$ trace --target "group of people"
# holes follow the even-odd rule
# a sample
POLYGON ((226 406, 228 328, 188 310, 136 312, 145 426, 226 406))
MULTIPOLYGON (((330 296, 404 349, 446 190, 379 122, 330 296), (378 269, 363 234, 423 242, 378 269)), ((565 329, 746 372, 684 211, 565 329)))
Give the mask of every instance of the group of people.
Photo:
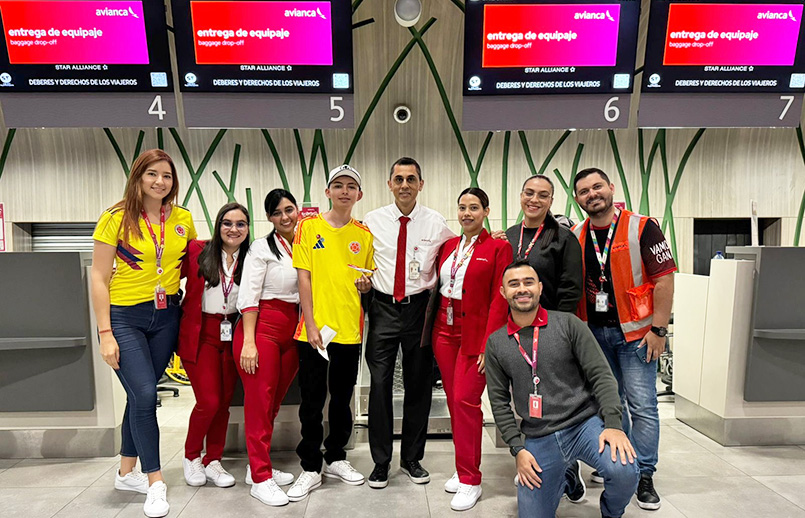
POLYGON ((552 517, 563 494, 577 503, 587 492, 578 460, 594 467, 593 480, 605 484, 600 504, 603 516, 620 517, 635 492, 641 508, 658 509, 661 501, 653 487, 659 437, 655 377, 670 314, 675 266, 658 225, 650 219, 613 206, 614 187, 602 170, 590 168, 574 177, 575 199, 590 217, 571 230, 550 213, 555 188, 547 176, 529 176, 520 192, 523 222, 492 234, 483 227, 490 210, 488 194, 475 186, 460 192, 457 201, 461 235, 456 237, 441 214, 416 202, 425 184, 420 164, 404 156, 392 164, 387 183, 395 202, 368 213, 362 222, 352 217, 353 206, 363 197, 361 174, 347 164, 330 171, 325 192, 332 209, 300 221, 297 202, 289 191, 275 188, 265 198, 265 213, 274 228, 267 236, 250 241, 250 212, 238 203, 227 203, 217 214, 211 240, 199 241, 189 211, 176 204, 178 189, 175 164, 163 150, 150 150, 135 159, 123 199, 101 215, 93 237, 92 296, 103 359, 115 370, 127 394, 116 489, 146 494, 144 514, 161 518, 170 511, 159 458, 156 384, 175 350, 180 357, 196 394, 184 449, 183 466, 186 484, 231 487, 236 481, 221 463, 236 379, 242 380, 250 494, 267 505, 278 506, 304 499, 328 477, 356 486, 366 480, 347 460, 346 447, 352 432, 351 402, 359 368, 365 309, 368 313, 365 355, 371 378, 368 418, 370 450, 375 465, 367 485, 378 490, 388 486, 392 455, 393 422, 392 387, 397 354, 401 350, 404 393, 400 470, 418 485, 430 482, 430 473, 422 466, 431 404, 434 357, 440 371, 450 415, 455 453, 455 474, 443 484, 455 511, 471 509, 481 496, 482 393, 486 387, 496 423, 516 460, 519 513, 524 517, 552 517), (296 450, 303 470, 297 477, 273 468, 270 455, 273 427, 280 405, 298 372, 301 438, 296 450), (322 415, 329 394, 327 438, 322 415), (522 421, 518 429, 510 401, 522 421))

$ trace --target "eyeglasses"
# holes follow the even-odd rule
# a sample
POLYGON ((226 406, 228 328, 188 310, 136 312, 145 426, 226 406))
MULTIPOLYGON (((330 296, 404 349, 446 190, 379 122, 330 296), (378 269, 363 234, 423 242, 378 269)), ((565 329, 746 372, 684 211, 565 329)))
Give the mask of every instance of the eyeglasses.
POLYGON ((223 220, 221 224, 223 228, 228 230, 234 227, 238 230, 244 230, 248 228, 248 223, 241 221, 234 222, 227 220, 223 220))
POLYGON ((521 197, 528 199, 534 198, 536 196, 539 200, 546 201, 551 199, 552 195, 546 191, 542 191, 538 192, 531 190, 525 190, 521 192, 521 197))

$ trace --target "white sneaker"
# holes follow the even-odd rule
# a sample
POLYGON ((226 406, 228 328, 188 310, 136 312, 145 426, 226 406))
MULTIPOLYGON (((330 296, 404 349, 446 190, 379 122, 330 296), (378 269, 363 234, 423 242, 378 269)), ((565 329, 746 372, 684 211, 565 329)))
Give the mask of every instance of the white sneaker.
POLYGON ((187 458, 183 458, 183 463, 184 477, 188 485, 196 487, 203 486, 206 484, 207 480, 204 467, 201 458, 199 457, 191 461, 187 458))
POLYGON ((451 508, 456 511, 461 511, 468 510, 475 506, 482 493, 482 489, 480 485, 470 485, 459 483, 459 489, 451 501, 451 508))
POLYGON ((364 483, 365 477, 360 473, 346 460, 339 461, 336 461, 331 464, 327 464, 326 462, 322 473, 325 477, 334 478, 339 478, 344 482, 351 485, 361 485, 364 483))
POLYGON ((284 472, 280 470, 272 468, 272 477, 275 482, 280 486, 285 486, 293 483, 294 479, 294 475, 290 473, 284 472))
POLYGON ((206 479, 214 483, 218 487, 224 488, 235 486, 235 479, 231 474, 226 471, 218 460, 212 461, 204 468, 206 479))
POLYGON ((144 514, 150 518, 160 518, 165 516, 169 513, 170 507, 167 501, 167 487, 163 481, 157 481, 148 488, 146 500, 143 507, 144 514))
POLYGON ((280 506, 287 505, 290 501, 288 497, 280 488, 272 478, 260 483, 253 484, 250 491, 251 496, 257 499, 263 503, 270 506, 280 506))
MULTIPOLYGON (((290 473, 284 472, 278 469, 272 468, 272 477, 275 482, 280 486, 285 486, 291 484, 294 480, 295 476, 290 473)), ((245 483, 252 486, 253 482, 250 467, 251 466, 247 464, 246 470, 245 483)))
POLYGON ((130 491, 143 494, 147 494, 148 490, 148 476, 135 468, 134 470, 123 476, 117 471, 114 484, 115 489, 123 491, 130 491))
POLYGON ((303 471, 299 476, 293 486, 288 490, 287 495, 290 501, 295 502, 304 499, 313 490, 321 486, 322 479, 320 473, 309 471, 303 471))
POLYGON ((454 472, 453 476, 444 484, 444 490, 449 493, 457 493, 460 483, 459 478, 457 472, 454 472))

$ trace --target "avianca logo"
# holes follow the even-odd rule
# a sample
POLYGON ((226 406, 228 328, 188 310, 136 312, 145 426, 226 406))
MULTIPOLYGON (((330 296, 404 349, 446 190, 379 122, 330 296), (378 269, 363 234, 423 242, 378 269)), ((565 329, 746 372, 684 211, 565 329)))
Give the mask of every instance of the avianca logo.
POLYGON ((103 9, 96 9, 96 16, 103 17, 126 17, 130 16, 139 19, 139 16, 133 11, 131 7, 128 7, 128 9, 113 9, 106 7, 103 9))
POLYGON ((789 19, 795 22, 797 21, 796 17, 793 15, 793 11, 791 9, 788 13, 772 12, 768 11, 764 12, 759 12, 756 19, 775 19, 784 20, 789 19))
POLYGON ((293 9, 285 10, 284 17, 310 17, 314 18, 318 16, 323 19, 326 19, 325 15, 317 8, 314 10, 306 10, 295 8, 293 9))

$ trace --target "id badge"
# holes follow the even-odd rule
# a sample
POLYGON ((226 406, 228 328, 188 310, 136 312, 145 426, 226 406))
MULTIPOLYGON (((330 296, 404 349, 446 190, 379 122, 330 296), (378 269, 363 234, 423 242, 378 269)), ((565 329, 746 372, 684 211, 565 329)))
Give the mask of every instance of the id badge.
POLYGON ((537 418, 541 419, 543 416, 543 411, 542 396, 538 394, 529 394, 529 416, 532 418, 537 418))
POLYGON ((409 280, 418 280, 420 277, 421 269, 420 264, 417 260, 412 260, 409 264, 409 280))
POLYGON ((221 321, 220 326, 220 341, 225 342, 232 341, 232 324, 229 320, 225 320, 221 321))
POLYGON ((608 294, 602 291, 598 291, 596 294, 595 312, 607 312, 609 304, 608 303, 608 294))
POLYGON ((157 285, 155 289, 155 297, 154 301, 156 310, 160 310, 167 309, 167 296, 166 291, 161 285, 157 285))
POLYGON ((453 307, 449 305, 446 309, 447 313, 446 318, 447 325, 453 325, 454 321, 454 314, 453 307))

